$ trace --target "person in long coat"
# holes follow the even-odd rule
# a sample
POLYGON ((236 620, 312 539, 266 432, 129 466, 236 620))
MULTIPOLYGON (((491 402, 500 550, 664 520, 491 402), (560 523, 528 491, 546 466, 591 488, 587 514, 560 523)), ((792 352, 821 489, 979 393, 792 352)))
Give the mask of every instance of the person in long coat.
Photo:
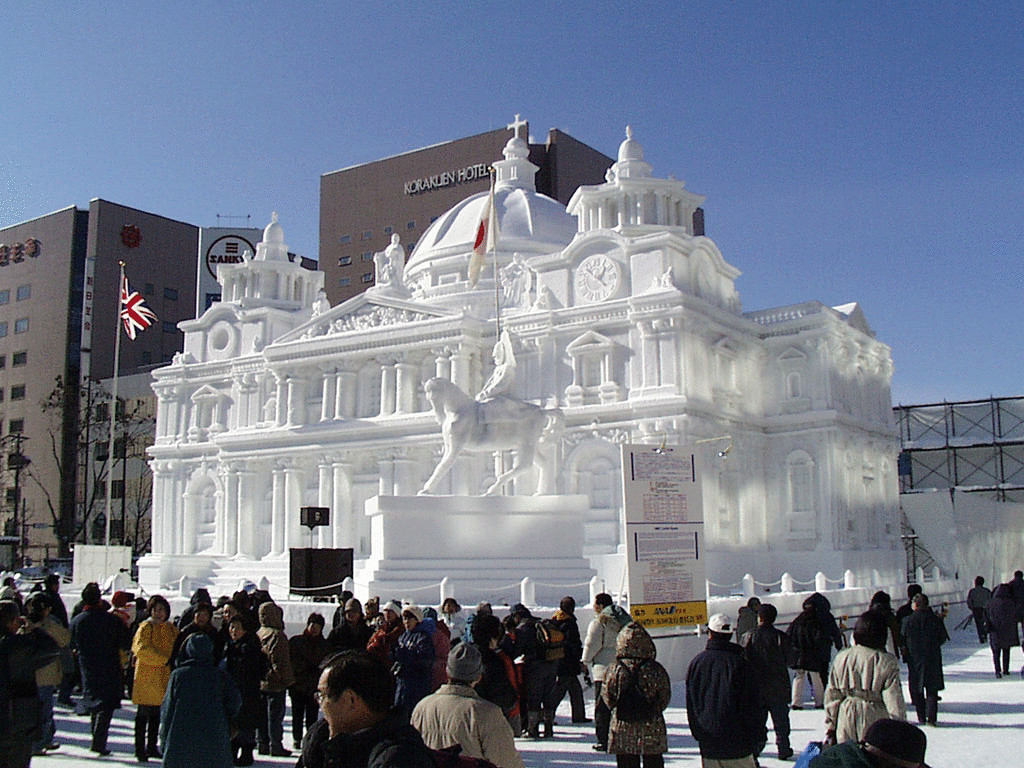
POLYGON ((233 722, 235 734, 231 740, 236 766, 251 766, 254 762, 253 751, 256 744, 256 730, 261 718, 266 716, 262 706, 260 686, 268 670, 269 663, 255 632, 251 630, 248 619, 241 612, 228 622, 229 640, 225 648, 222 667, 231 677, 240 692, 242 704, 233 722))
POLYGON ((38 628, 56 642, 61 651, 61 658, 55 659, 35 673, 39 699, 42 709, 43 720, 41 733, 34 746, 33 753, 40 754, 46 749, 55 749, 60 746, 55 741, 56 728, 53 713, 53 699, 55 690, 61 683, 64 671, 62 664, 64 652, 70 645, 70 631, 52 615, 53 603, 45 593, 41 591, 30 595, 25 604, 26 612, 26 624, 21 631, 26 633, 38 628))
POLYGON ((257 633, 262 649, 268 660, 268 671, 261 685, 261 706, 264 713, 258 724, 258 749, 261 754, 284 757, 290 756, 291 752, 285 749, 283 743, 283 723, 285 712, 286 691, 294 682, 287 636, 284 630, 283 611, 275 602, 267 601, 261 604, 258 611, 261 626, 257 633))
POLYGON ((321 672, 320 666, 328 652, 328 642, 323 635, 325 617, 315 611, 308 616, 305 631, 290 638, 288 642, 294 681, 288 690, 292 705, 293 745, 296 750, 300 750, 305 726, 307 730, 316 722, 318 715, 318 707, 315 697, 317 683, 321 672))
POLYGON ((162 595, 153 595, 147 603, 149 617, 139 627, 132 642, 132 652, 136 661, 132 694, 132 700, 137 706, 135 721, 135 755, 140 762, 146 762, 149 757, 159 758, 158 739, 159 734, 160 710, 170 676, 170 662, 178 633, 178 629, 169 619, 171 611, 168 601, 162 595))
POLYGON ((422 623, 422 608, 414 605, 407 605, 403 607, 402 618, 405 631, 399 638, 392 655, 396 680, 395 705, 408 718, 416 704, 423 698, 430 693, 435 652, 434 644, 427 626, 422 623))
POLYGON ((913 613, 901 623, 901 640, 907 656, 909 684, 911 699, 916 709, 919 722, 935 725, 937 720, 938 692, 944 688, 941 646, 949 637, 942 620, 932 612, 927 596, 922 593, 913 598, 913 613))
POLYGON ((1013 598, 1012 589, 1008 584, 1000 584, 996 589, 992 598, 986 604, 984 621, 987 628, 988 638, 993 657, 996 677, 1000 678, 1009 673, 1010 648, 1020 645, 1016 614, 1016 604, 1013 598))
POLYGON ((240 695, 231 678, 215 666, 212 639, 204 633, 196 633, 188 638, 179 656, 178 663, 171 674, 161 710, 160 740, 163 747, 162 768, 231 768, 233 764, 229 722, 237 713, 241 705, 240 695))
POLYGON ((667 671, 656 660, 656 650, 652 639, 642 625, 632 622, 619 633, 616 643, 616 660, 606 672, 601 695, 611 711, 608 748, 610 753, 615 754, 617 767, 629 766, 639 768, 642 756, 644 768, 657 768, 664 765, 663 754, 668 751, 666 726, 663 714, 671 699, 671 684, 667 671))
POLYGON ((826 743, 840 743, 851 740, 862 741, 869 727, 877 720, 886 719, 904 720, 906 716, 898 659, 885 651, 888 629, 885 617, 877 612, 869 610, 858 618, 853 633, 855 645, 840 652, 832 665, 825 694, 826 743))
POLYGON ((102 599, 98 584, 90 583, 82 591, 83 610, 71 622, 70 627, 73 649, 77 649, 82 681, 82 705, 91 715, 90 729, 92 734, 90 750, 104 756, 108 754, 107 739, 113 712, 120 707, 123 684, 121 673, 120 651, 129 649, 131 640, 128 629, 123 621, 109 613, 102 599))

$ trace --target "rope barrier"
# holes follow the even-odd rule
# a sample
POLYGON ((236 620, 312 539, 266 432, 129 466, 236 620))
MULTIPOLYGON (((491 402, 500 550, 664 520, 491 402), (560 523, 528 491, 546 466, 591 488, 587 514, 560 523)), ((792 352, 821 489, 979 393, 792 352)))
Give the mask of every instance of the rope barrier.
POLYGON ((708 581, 708 585, 711 586, 722 589, 731 589, 743 586, 742 585, 742 582, 734 584, 724 585, 715 583, 708 581))

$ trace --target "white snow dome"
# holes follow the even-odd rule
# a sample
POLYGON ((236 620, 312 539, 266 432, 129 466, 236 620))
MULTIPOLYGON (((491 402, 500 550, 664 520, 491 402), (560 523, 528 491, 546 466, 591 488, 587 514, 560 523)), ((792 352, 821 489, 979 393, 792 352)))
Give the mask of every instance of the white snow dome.
MULTIPOLYGON (((531 256, 556 252, 566 247, 577 232, 577 221, 560 202, 535 191, 534 177, 539 168, 528 161, 529 148, 526 141, 516 135, 508 141, 503 151, 504 160, 496 162, 495 207, 498 224, 497 255, 499 268, 511 262, 515 253, 527 259, 531 256)), ((490 192, 484 191, 464 199, 435 220, 418 241, 405 267, 403 281, 418 299, 432 299, 455 306, 465 306, 465 293, 476 292, 493 295, 494 256, 489 252, 476 289, 470 288, 467 275, 468 266, 480 221, 490 192)))

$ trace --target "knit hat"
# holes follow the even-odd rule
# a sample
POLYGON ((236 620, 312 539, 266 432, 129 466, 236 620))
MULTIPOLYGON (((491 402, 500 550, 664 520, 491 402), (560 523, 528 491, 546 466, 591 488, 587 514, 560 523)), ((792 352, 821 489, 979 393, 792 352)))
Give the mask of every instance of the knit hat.
POLYGON ((473 682, 480 676, 482 669, 482 660, 480 652, 475 645, 467 643, 458 643, 448 654, 446 669, 449 680, 467 683, 473 682))
POLYGON ((396 602, 392 600, 385 604, 381 609, 382 613, 386 611, 392 611, 396 616, 400 617, 402 613, 402 609, 400 605, 396 602))
POLYGON ((111 599, 111 603, 114 608, 124 608, 129 603, 134 601, 134 595, 128 592, 122 591, 116 591, 111 599))
POLYGON ((727 615, 722 613, 718 613, 711 616, 708 621, 708 629, 713 632, 723 634, 732 634, 732 623, 727 615))
POLYGON ((879 758, 887 765, 897 765, 906 768, 928 768, 924 762, 926 747, 926 734, 919 728, 902 720, 883 719, 875 722, 867 729, 864 738, 864 750, 870 754, 879 758))
POLYGON ((401 615, 410 614, 416 618, 417 622, 421 622, 423 619, 423 609, 416 605, 410 604, 404 606, 401 611, 401 615))

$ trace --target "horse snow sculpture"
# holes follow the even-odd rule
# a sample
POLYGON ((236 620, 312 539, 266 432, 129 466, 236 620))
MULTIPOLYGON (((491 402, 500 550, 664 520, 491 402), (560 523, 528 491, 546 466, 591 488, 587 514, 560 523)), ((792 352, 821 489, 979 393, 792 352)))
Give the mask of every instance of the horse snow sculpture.
POLYGON ((563 412, 557 408, 545 409, 503 394, 478 403, 447 379, 436 377, 424 383, 425 394, 441 427, 443 446, 442 457, 418 494, 425 495, 434 493, 438 483, 463 451, 474 453, 513 449, 516 456, 512 468, 501 474, 484 494, 492 495, 535 465, 540 472, 536 495, 554 492, 554 486, 545 462, 538 449, 540 444, 559 434, 564 426, 563 412))

